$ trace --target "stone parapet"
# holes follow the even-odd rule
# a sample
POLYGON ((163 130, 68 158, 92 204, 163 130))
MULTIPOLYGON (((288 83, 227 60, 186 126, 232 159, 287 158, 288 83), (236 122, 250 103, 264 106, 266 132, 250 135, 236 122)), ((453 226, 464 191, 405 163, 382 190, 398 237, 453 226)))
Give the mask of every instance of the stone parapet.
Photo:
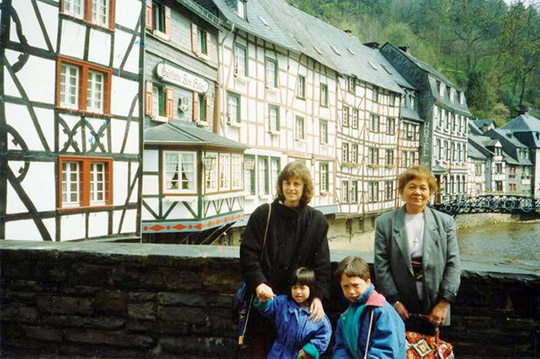
MULTIPOLYGON (((236 332, 231 316, 233 295, 241 281, 238 262, 238 247, 194 246, 93 242, 59 243, 0 241, 0 305, 1 335, 0 356, 13 357, 29 356, 164 357, 216 357, 228 358, 236 356, 236 332)), ((540 346, 540 263, 532 261, 506 262, 502 259, 463 258, 462 286, 452 313, 452 327, 443 329, 442 336, 455 345, 458 357, 536 357, 540 346)), ((325 307, 333 323, 345 306, 338 287, 333 285, 331 302, 325 307)), ((333 265, 347 255, 359 255, 372 262, 372 254, 349 251, 332 251, 333 265)))

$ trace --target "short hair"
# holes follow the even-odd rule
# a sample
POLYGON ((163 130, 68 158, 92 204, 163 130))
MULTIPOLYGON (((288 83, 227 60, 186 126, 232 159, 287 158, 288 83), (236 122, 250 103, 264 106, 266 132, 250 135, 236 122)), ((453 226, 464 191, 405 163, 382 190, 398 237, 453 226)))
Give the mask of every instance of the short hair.
POLYGON ((415 180, 422 180, 427 182, 430 191, 430 195, 434 193, 437 187, 435 178, 431 172, 425 167, 420 165, 410 167, 398 175, 397 179, 398 183, 398 187, 399 193, 402 193, 405 187, 410 181, 415 180))
POLYGON ((365 281, 371 278, 370 269, 366 261, 359 257, 355 256, 349 256, 345 258, 338 264, 334 274, 337 280, 340 281, 343 273, 350 277, 359 277, 365 281))
POLYGON ((310 299, 313 294, 315 287, 316 279, 314 271, 305 267, 300 267, 294 271, 291 277, 290 283, 291 287, 295 285, 305 285, 309 287, 310 291, 310 299))
POLYGON ((277 195, 278 199, 283 202, 285 201, 285 197, 283 193, 283 181, 287 180, 295 176, 300 177, 304 184, 303 193, 300 199, 300 206, 303 206, 309 203, 313 197, 314 190, 313 183, 310 172, 306 165, 299 161, 291 162, 285 166, 279 175, 276 185, 277 195))

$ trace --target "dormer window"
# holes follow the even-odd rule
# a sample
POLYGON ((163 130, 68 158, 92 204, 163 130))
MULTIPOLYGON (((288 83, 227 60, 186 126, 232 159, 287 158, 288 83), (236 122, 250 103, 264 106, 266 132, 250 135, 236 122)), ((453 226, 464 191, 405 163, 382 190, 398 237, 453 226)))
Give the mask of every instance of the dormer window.
POLYGON ((246 19, 246 1, 244 0, 237 0, 237 12, 238 16, 242 18, 242 19, 246 19))
POLYGON ((464 94, 465 93, 461 92, 459 94, 459 102, 460 104, 464 104, 464 94))
POLYGON ((446 87, 444 83, 440 82, 438 82, 439 88, 439 95, 442 97, 444 97, 445 93, 445 87, 446 87))
POLYGON ((453 102, 455 97, 454 94, 455 96, 455 90, 451 88, 450 87, 449 98, 450 96, 450 101, 453 102))
POLYGON ((415 109, 415 99, 414 95, 410 95, 409 100, 410 107, 411 109, 415 109))

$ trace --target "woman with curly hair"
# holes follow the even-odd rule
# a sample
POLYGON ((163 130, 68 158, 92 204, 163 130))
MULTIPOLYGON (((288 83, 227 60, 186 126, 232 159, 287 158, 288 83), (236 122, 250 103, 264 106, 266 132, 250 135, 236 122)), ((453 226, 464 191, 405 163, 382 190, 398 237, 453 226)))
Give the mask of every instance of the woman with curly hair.
MULTIPOLYGON (((277 197, 272 203, 259 206, 251 215, 242 239, 240 250, 240 262, 242 275, 249 288, 261 302, 267 301, 276 295, 289 293, 291 276, 297 268, 308 267, 314 271, 316 280, 309 309, 311 320, 320 321, 324 315, 322 300, 328 298, 331 273, 330 258, 327 237, 328 226, 325 216, 319 211, 308 205, 313 196, 313 182, 308 168, 302 162, 290 162, 281 172, 276 183, 277 197), (271 210, 266 240, 263 244, 270 206, 271 210)), ((264 357, 274 340, 274 329, 268 324, 261 325, 262 317, 255 316, 250 322, 248 331, 253 329, 255 347, 253 357, 264 357)))

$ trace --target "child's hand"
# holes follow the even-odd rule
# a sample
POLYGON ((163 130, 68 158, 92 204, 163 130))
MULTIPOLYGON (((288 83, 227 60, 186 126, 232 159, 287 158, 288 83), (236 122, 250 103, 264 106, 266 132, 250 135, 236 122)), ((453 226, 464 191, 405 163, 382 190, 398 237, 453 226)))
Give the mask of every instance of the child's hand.
POLYGON ((259 301, 260 302, 265 302, 271 299, 275 296, 271 287, 263 283, 256 287, 256 294, 259 301))
POLYGON ((309 319, 313 319, 315 323, 316 322, 319 322, 324 316, 324 309, 321 301, 320 298, 316 297, 315 298, 314 297, 310 306, 310 314, 309 319))
POLYGON ((302 348, 298 353, 297 358, 298 359, 310 359, 311 357, 310 355, 306 353, 302 348))

